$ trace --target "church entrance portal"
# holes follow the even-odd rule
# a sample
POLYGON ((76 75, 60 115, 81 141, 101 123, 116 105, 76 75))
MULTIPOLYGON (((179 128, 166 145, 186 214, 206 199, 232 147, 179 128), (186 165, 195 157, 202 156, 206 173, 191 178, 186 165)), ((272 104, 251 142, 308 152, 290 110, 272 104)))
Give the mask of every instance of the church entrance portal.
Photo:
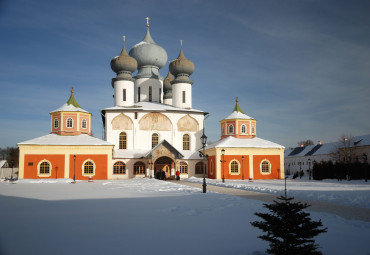
POLYGON ((175 168, 174 162, 171 158, 167 157, 164 156, 157 159, 154 164, 154 175, 156 179, 161 179, 165 178, 166 179, 170 179, 173 175, 174 177, 174 173, 170 172, 172 171, 170 170, 175 168))

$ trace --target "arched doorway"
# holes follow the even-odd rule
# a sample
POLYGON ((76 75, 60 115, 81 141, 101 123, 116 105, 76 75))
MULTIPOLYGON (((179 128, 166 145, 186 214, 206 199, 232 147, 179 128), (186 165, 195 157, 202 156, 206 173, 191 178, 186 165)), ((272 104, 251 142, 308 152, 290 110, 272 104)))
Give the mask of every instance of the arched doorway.
POLYGON ((159 158, 154 162, 154 174, 155 178, 160 179, 164 179, 162 178, 169 179, 173 174, 172 172, 171 174, 171 169, 174 169, 174 162, 171 158, 164 156, 159 158))

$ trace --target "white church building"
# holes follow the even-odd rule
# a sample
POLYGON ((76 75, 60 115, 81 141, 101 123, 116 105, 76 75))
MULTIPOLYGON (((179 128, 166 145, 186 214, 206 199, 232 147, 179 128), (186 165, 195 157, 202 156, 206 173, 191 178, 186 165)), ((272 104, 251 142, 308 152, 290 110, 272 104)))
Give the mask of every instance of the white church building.
POLYGON ((144 176, 155 177, 158 172, 163 170, 167 178, 175 176, 175 170, 178 169, 183 177, 194 176, 196 167, 200 168, 204 165, 198 151, 202 146, 200 138, 203 132, 204 118, 208 113, 192 108, 192 89, 193 83, 189 78, 194 70, 194 64, 184 56, 181 43, 180 53, 177 59, 170 62, 168 75, 164 78, 159 74, 159 70, 167 64, 167 52, 153 41, 149 31, 149 26, 147 22, 147 29, 144 39, 133 47, 128 54, 124 46, 119 56, 112 59, 111 68, 118 75, 111 80, 114 91, 114 106, 101 110, 105 132, 105 141, 114 144, 113 157, 113 168, 112 179, 120 179, 131 178, 135 176, 144 176), (131 74, 137 70, 137 74, 133 78, 131 74))

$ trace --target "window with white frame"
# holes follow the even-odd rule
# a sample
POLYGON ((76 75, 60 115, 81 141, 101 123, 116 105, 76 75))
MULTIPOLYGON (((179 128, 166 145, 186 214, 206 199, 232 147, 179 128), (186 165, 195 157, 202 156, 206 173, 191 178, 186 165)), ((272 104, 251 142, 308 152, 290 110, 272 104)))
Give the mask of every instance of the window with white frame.
POLYGON ((180 161, 180 173, 185 174, 189 173, 188 172, 188 167, 187 163, 182 161, 181 163, 180 161))
POLYGON ((119 136, 119 149, 127 149, 127 134, 125 132, 121 132, 119 136))
POLYGON ((42 177, 49 177, 51 174, 51 163, 49 161, 45 160, 41 161, 38 165, 38 175, 42 177))
POLYGON ((184 134, 183 137, 183 150, 190 150, 190 136, 188 134, 184 134))
POLYGON ((231 123, 228 128, 228 133, 232 133, 230 134, 234 133, 234 127, 231 123))
POLYGON ((72 128, 73 126, 73 119, 72 118, 68 118, 66 124, 67 128, 72 128))
POLYGON ((159 140, 159 135, 156 133, 155 132, 152 136, 152 148, 153 148, 158 144, 159 140))
POLYGON ((95 165, 93 161, 92 160, 88 160, 84 162, 83 167, 83 175, 94 175, 95 165))
POLYGON ((59 120, 60 119, 56 118, 54 120, 54 127, 55 129, 59 128, 59 120))
POLYGON ((255 132, 255 127, 256 126, 252 125, 252 134, 256 133, 255 132))
POLYGON ((82 128, 82 129, 86 129, 87 127, 87 120, 85 119, 82 120, 82 126, 81 124, 82 128))
POLYGON ((243 124, 241 127, 241 133, 245 134, 246 132, 246 125, 243 124))
POLYGON ((261 173, 264 174, 269 174, 271 171, 271 165, 269 161, 267 160, 263 160, 261 163, 261 173))
POLYGON ((239 172, 239 164, 236 160, 232 160, 234 161, 231 161, 230 166, 230 173, 233 174, 238 174, 239 172))

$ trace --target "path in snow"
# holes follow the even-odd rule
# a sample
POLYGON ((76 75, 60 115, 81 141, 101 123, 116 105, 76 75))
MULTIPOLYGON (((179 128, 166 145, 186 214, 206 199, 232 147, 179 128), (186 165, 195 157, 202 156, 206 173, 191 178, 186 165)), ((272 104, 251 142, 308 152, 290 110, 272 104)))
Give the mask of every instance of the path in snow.
MULTIPOLYGON (((307 200, 295 198, 295 201, 298 201, 312 205, 306 209, 310 211, 332 213, 349 220, 359 220, 363 221, 370 222, 370 208, 364 208, 334 204, 310 200, 307 200)), ((217 192, 219 193, 237 196, 249 199, 257 200, 269 203, 273 202, 277 196, 265 193, 261 193, 257 192, 238 189, 227 187, 223 187, 207 184, 207 191, 217 192)), ((172 182, 187 186, 196 187, 202 189, 202 184, 198 183, 183 181, 174 181, 172 182)))

